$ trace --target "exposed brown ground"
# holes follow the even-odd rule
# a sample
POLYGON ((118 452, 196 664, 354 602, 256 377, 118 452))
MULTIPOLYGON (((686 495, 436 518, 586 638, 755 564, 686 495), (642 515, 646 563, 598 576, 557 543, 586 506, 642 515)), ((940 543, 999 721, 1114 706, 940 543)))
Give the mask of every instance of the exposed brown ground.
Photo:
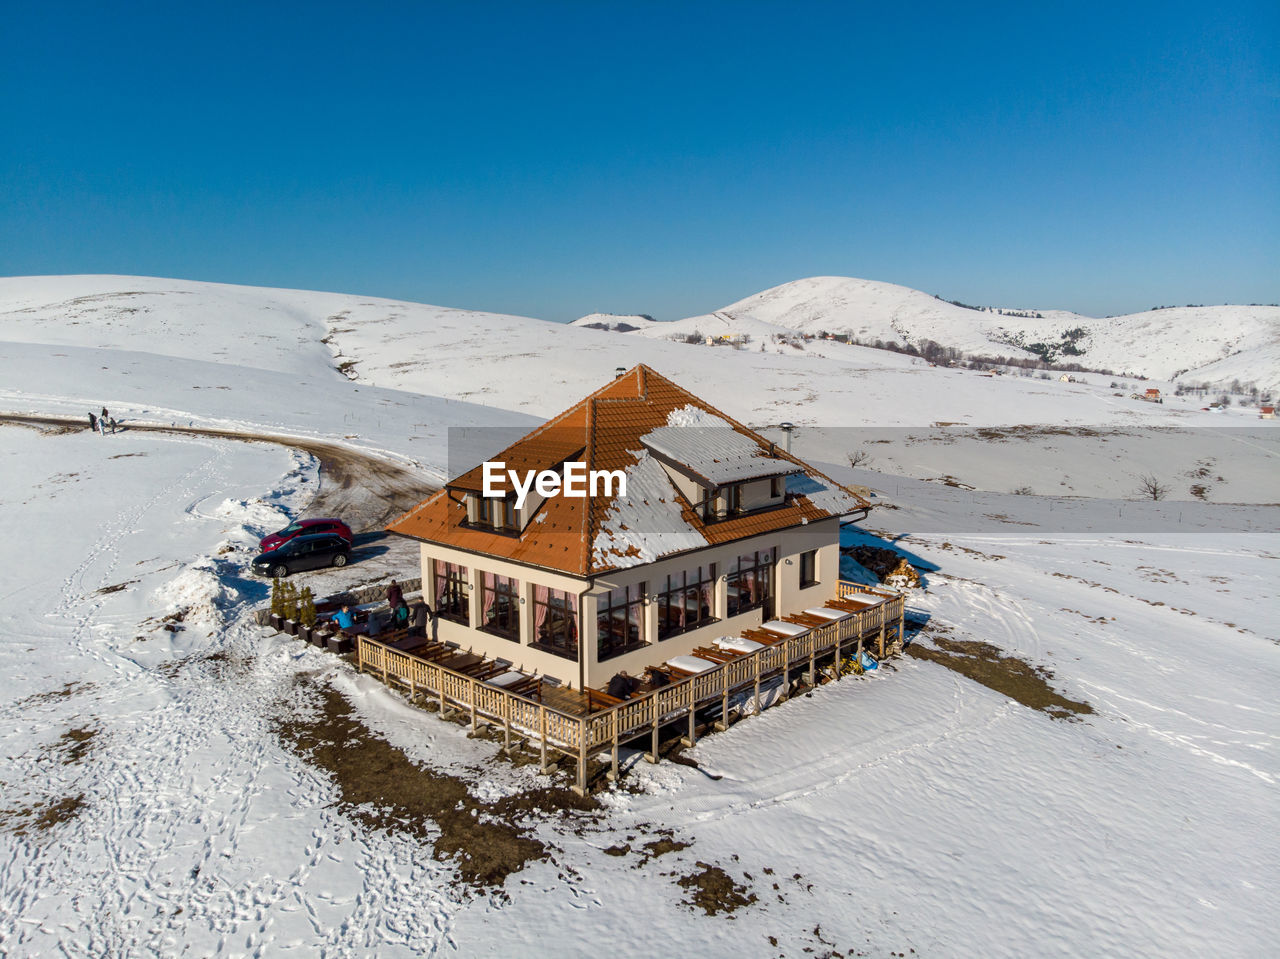
POLYGON ((691 895, 685 904, 701 909, 708 915, 715 915, 721 912, 730 913, 757 901, 757 896, 747 891, 746 887, 735 882, 722 867, 699 861, 697 871, 677 879, 677 884, 691 895))
POLYGON ((1087 702, 1073 701, 1059 694, 1049 683, 1054 674, 1046 668, 1032 665, 989 644, 978 641, 950 639, 931 632, 928 639, 934 646, 927 646, 918 641, 904 648, 907 655, 937 663, 955 671, 1028 707, 1044 712, 1053 718, 1071 719, 1094 712, 1087 702))
POLYGON ((315 767, 331 775, 338 792, 337 804, 350 818, 369 828, 407 833, 432 846, 435 858, 455 864, 462 881, 473 887, 500 888, 511 873, 521 870, 528 862, 549 858, 549 849, 531 835, 533 821, 562 817, 575 811, 595 809, 595 800, 579 798, 568 789, 552 788, 534 789, 492 802, 480 802, 471 795, 464 779, 417 765, 405 753, 369 730, 359 719, 343 696, 330 688, 305 681, 300 692, 319 707, 313 718, 298 718, 294 708, 276 723, 281 740, 315 767))

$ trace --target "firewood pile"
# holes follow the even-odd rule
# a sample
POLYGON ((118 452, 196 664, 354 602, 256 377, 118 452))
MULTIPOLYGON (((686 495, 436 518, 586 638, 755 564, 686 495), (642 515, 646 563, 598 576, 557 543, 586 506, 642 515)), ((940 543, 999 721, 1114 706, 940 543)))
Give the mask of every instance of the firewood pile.
POLYGON ((875 574, 882 584, 891 580, 912 587, 918 586, 920 581, 918 573, 902 555, 891 549, 864 545, 843 548, 842 553, 850 557, 875 574))

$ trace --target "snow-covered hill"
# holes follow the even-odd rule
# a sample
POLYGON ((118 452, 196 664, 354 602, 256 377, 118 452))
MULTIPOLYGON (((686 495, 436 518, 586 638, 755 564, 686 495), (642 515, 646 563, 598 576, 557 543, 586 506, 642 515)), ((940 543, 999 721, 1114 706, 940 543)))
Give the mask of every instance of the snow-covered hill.
MULTIPOLYGON (((1199 399, 1169 397, 1163 406, 1136 401, 1101 377, 1077 384, 1022 376, 987 377, 968 370, 933 368, 919 358, 831 341, 773 343, 766 321, 713 316, 718 325, 756 330, 746 347, 701 345, 511 316, 339 294, 243 287, 150 278, 98 276, 0 279, 0 409, 22 413, 80 412, 103 404, 127 418, 322 437, 392 452, 442 476, 451 471, 446 455, 449 426, 520 425, 556 414, 603 384, 619 368, 645 362, 743 421, 764 428, 787 420, 804 428, 794 438, 806 456, 837 463, 864 446, 886 472, 928 480, 952 475, 967 485, 1003 491, 1023 486, 1078 495, 1122 497, 1131 494, 1138 468, 1079 469, 1084 462, 1052 434, 1064 426, 1126 431, 1125 454, 1144 470, 1167 459, 1167 443, 1151 441, 1145 427, 1258 426, 1256 410, 1202 413, 1199 399), (1021 439, 1039 451, 1033 468, 1045 478, 1009 477, 1004 457, 986 456, 983 435, 963 458, 954 432, 936 425, 977 428, 1037 425, 1048 429, 1021 439), (858 429, 898 427, 870 439, 858 429)), ((1207 495, 1218 501, 1272 501, 1253 479, 1266 475, 1261 453, 1241 447, 1228 482, 1214 483, 1207 495)), ((1179 473, 1195 470, 1198 459, 1225 457, 1197 442, 1180 445, 1179 473)), ((1182 499, 1191 495, 1189 481, 1173 492, 1182 499)))
POLYGON ((1231 382, 1234 378, 1266 390, 1280 388, 1280 308, 1272 306, 1218 306, 1170 308, 1102 319, 1059 310, 1016 308, 970 309, 904 286, 867 280, 839 277, 812 277, 773 287, 711 313, 667 324, 648 325, 636 332, 649 336, 682 336, 696 332, 715 337, 743 332, 758 341, 785 332, 846 334, 865 344, 878 341, 917 345, 927 340, 974 355, 1025 357, 1033 355, 1015 344, 1063 344, 1063 334, 1081 330, 1070 342, 1081 353, 1060 357, 1088 367, 1164 380, 1231 382))
POLYGON ((580 327, 618 332, 631 332, 655 326, 657 322, 650 317, 642 315, 623 315, 603 313, 592 313, 573 321, 570 325, 580 327))
MULTIPOLYGON (((829 684, 699 741, 681 764, 650 765, 624 746, 625 784, 601 786, 599 810, 584 817, 553 804, 559 777, 498 758, 500 743, 435 717, 344 661, 254 624, 268 584, 248 571, 259 537, 299 514, 326 480, 312 457, 224 437, 132 430, 101 438, 69 425, 0 428, 0 533, 21 560, 0 565, 0 829, 0 952, 8 955, 460 955, 589 953, 605 942, 618 957, 650 955, 661 940, 701 955, 1264 955, 1272 938, 1267 901, 1280 879, 1275 820, 1280 667, 1273 601, 1276 507, 1221 505, 1227 499, 1272 503, 1280 426, 1241 409, 1210 415, 1184 399, 1148 405, 1103 382, 1072 383, 936 368, 911 357, 832 342, 711 347, 528 319, 344 295, 124 277, 0 279, 0 411, 81 416, 105 403, 125 423, 166 422, 323 438, 443 474, 449 426, 526 427, 603 384, 617 367, 647 362, 746 422, 797 422, 793 448, 847 480, 875 485, 881 509, 847 540, 906 552, 924 578, 908 599, 915 651, 872 673, 829 684), (500 891, 462 886, 463 861, 441 837, 447 823, 466 858, 510 847, 502 831, 516 825, 549 856, 520 859, 500 891), (1181 500, 1194 482, 1210 502, 1146 503, 1110 499, 1136 469, 1160 469, 1181 500), (1092 710, 1079 723, 1054 720, 1030 699, 1041 687, 1092 710), (974 656, 1013 686, 972 681, 974 656), (1203 457, 1197 435, 1221 436, 1221 452, 1203 457), (1252 430, 1143 430, 1213 424, 1252 430), (870 453, 857 472, 844 463, 854 449, 870 453)), ((416 574, 417 554, 373 541, 349 568, 302 574, 321 593, 416 574)), ((712 320, 783 330, 758 318, 712 320)))

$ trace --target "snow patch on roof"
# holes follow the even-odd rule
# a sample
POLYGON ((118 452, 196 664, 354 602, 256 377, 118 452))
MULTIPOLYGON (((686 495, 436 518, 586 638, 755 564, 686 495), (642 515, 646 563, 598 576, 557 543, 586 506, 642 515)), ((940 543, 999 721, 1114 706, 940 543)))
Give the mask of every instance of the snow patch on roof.
POLYGON ((630 452, 638 461, 626 469, 626 496, 617 496, 606 514, 593 542, 593 566, 623 569, 652 562, 665 555, 706 546, 707 540, 684 520, 681 504, 661 464, 644 450, 630 452))
POLYGON ((809 474, 801 473, 786 476, 786 494, 791 495, 804 495, 813 506, 835 515, 840 515, 863 508, 863 504, 858 498, 838 487, 809 474))
POLYGON ((688 404, 680 408, 672 410, 668 415, 667 426, 672 427, 719 427, 732 429, 731 424, 722 417, 691 404, 688 404))
POLYGON ((695 406, 687 405, 668 414, 668 425, 653 430, 641 437, 641 442, 654 451, 684 466, 697 475, 717 484, 780 474, 799 468, 789 461, 771 457, 756 439, 737 430, 725 419, 695 406))

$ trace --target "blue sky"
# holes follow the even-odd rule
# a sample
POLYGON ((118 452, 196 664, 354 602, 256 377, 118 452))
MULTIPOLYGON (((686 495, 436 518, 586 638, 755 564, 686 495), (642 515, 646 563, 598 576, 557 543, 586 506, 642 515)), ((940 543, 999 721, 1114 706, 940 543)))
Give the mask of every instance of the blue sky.
POLYGON ((896 282, 969 303, 1070 309, 1103 316, 1163 304, 1280 301, 1280 4, 1107 4, 583 3, 324 4, 8 4, 0 44, 0 274, 126 273, 350 292, 567 320, 591 311, 650 313, 664 320, 704 312, 779 283, 811 275, 847 275, 896 282))

